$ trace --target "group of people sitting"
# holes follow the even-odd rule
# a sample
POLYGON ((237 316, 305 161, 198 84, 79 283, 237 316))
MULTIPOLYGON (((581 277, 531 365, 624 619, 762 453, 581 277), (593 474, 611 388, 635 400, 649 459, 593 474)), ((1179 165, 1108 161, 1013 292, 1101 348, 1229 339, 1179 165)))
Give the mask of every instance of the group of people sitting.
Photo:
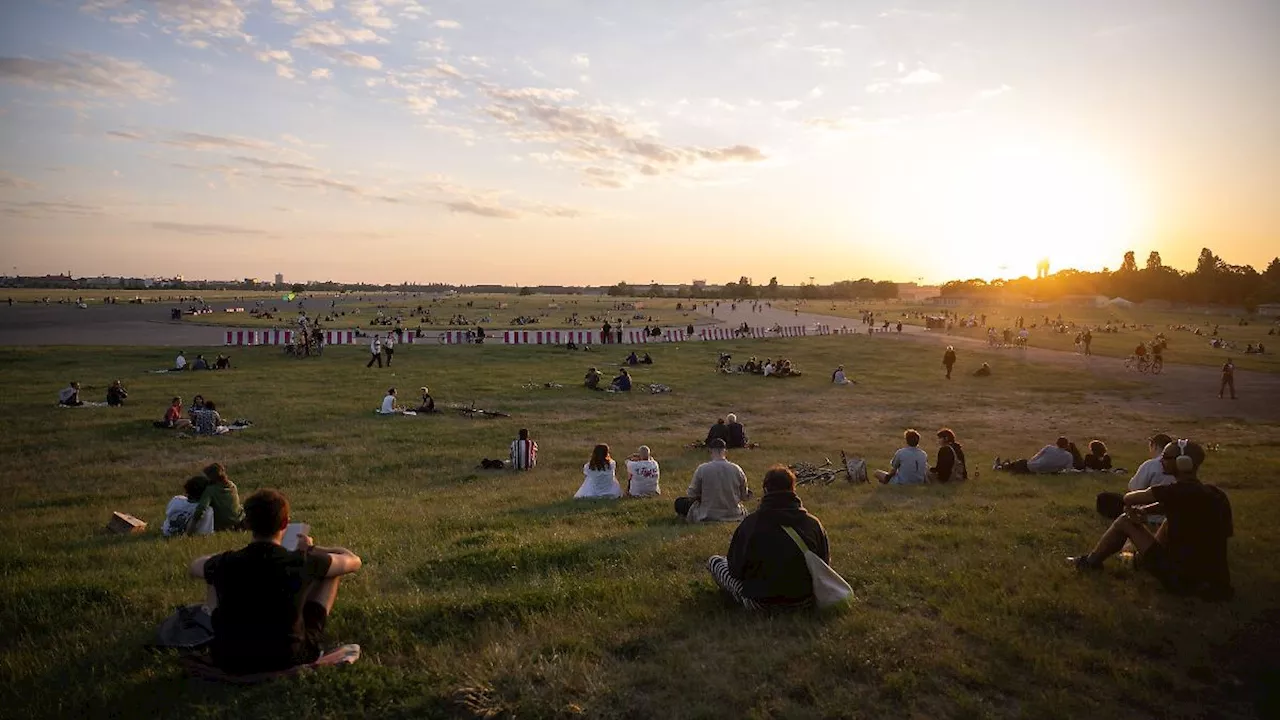
MULTIPOLYGON (((87 404, 80 397, 81 386, 79 382, 73 380, 58 393, 58 405, 70 407, 79 407, 87 404)), ((106 393, 106 405, 113 407, 118 407, 123 405, 128 395, 127 391, 123 388, 121 380, 117 379, 112 382, 106 393)))
POLYGON ((625 360, 626 365, 634 367, 640 365, 653 365, 653 360, 650 354, 646 352, 641 356, 637 356, 636 352, 632 351, 625 360))
POLYGON ((903 435, 905 446, 896 451, 891 460, 889 470, 878 470, 873 474, 881 484, 905 485, 922 484, 932 482, 959 482, 969 479, 963 446, 957 440, 956 434, 950 428, 941 428, 936 433, 938 448, 935 465, 930 466, 927 452, 918 446, 922 437, 915 429, 907 429, 903 435))
POLYGON ((1112 471, 1113 465, 1105 444, 1099 440, 1094 440, 1089 443, 1089 453, 1083 456, 1076 445, 1064 436, 1059 436, 1054 444, 1047 445, 1030 458, 1014 460, 995 458, 992 469, 1021 474, 1052 474, 1071 470, 1082 471, 1112 471))
POLYGON ((174 366, 170 371, 179 372, 189 370, 217 370, 230 369, 231 365, 230 359, 227 355, 220 353, 213 363, 209 363, 202 354, 197 354, 195 361, 189 364, 183 351, 181 349, 175 359, 174 366))
POLYGON ((384 397, 377 413, 384 415, 405 414, 428 414, 437 412, 435 402, 427 386, 421 386, 420 391, 421 396, 419 406, 412 408, 407 408, 398 404, 397 389, 393 387, 388 388, 387 393, 384 397))
POLYGON ((726 417, 718 419, 716 423, 711 426, 704 442, 705 447, 710 447, 714 440, 718 439, 723 441, 728 449, 748 448, 750 444, 744 427, 739 421, 735 413, 729 413, 726 417))
MULTIPOLYGON (((738 368, 738 372, 761 375, 765 377, 798 377, 803 373, 794 367, 791 360, 781 357, 777 361, 767 358, 762 362, 753 355, 748 361, 738 368)), ((729 367, 728 362, 730 356, 722 353, 720 363, 722 369, 729 367)))
POLYGON ((187 417, 183 418, 183 399, 177 396, 172 398, 170 406, 166 410, 163 419, 154 423, 155 427, 164 429, 191 430, 198 435, 220 435, 245 423, 238 421, 229 425, 224 423, 214 401, 205 399, 202 395, 196 395, 191 406, 186 409, 187 417))
POLYGON ((626 460, 627 478, 627 489, 625 493, 616 476, 616 463, 607 444, 599 444, 594 447, 590 458, 583 466, 584 479, 574 496, 575 499, 616 499, 624 496, 637 497, 650 497, 660 495, 660 467, 648 446, 643 445, 626 460))
POLYGON ((632 379, 628 370, 624 367, 619 369, 618 374, 612 379, 607 387, 601 387, 602 375, 596 367, 590 367, 584 377, 584 387, 593 390, 601 390, 613 392, 629 392, 632 388, 632 379))
POLYGON ((1246 346, 1245 354, 1265 354, 1265 348, 1264 343, 1260 342, 1255 345, 1251 343, 1246 346))

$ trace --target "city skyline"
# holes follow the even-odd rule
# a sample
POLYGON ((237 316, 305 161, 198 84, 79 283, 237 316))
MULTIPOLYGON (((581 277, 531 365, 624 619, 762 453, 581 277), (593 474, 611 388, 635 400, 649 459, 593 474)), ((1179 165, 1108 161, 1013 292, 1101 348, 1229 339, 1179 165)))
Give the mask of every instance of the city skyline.
POLYGON ((449 284, 600 285, 677 277, 833 282, 864 277, 901 282, 1032 276, 1042 256, 1056 269, 1116 269, 1125 250, 1160 252, 1167 265, 1191 269, 1202 246, 1235 263, 1264 268, 1280 244, 1280 86, 1270 76, 1280 57, 1270 30, 1280 25, 1280 6, 1260 0, 1203 3, 1179 0, 1020 5, 1001 2, 657 2, 428 2, 416 0, 59 0, 0 6, 0 244, 5 266, 28 274, 191 275, 235 277, 240 267, 267 266, 287 277, 396 284, 411 276, 449 284))

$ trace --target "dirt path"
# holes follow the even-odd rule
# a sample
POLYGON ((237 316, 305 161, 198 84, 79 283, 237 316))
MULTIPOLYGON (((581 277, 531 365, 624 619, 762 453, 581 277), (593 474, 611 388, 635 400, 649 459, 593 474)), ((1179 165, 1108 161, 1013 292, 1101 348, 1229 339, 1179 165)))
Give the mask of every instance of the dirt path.
MULTIPOLYGON (((1103 380, 1135 380, 1147 383, 1152 390, 1148 399, 1125 401, 1126 412, 1149 412, 1154 416, 1234 418, 1255 422, 1280 423, 1280 375, 1237 370, 1234 374, 1238 400, 1218 399, 1220 372, 1217 368, 1191 365, 1167 364, 1160 376, 1138 375, 1124 368, 1122 359, 1102 356, 1087 356, 1040 348, 989 350, 983 340, 927 330, 920 326, 904 325, 902 332, 874 333, 885 342, 916 342, 932 345, 940 355, 946 345, 954 345, 959 355, 958 366, 969 372, 984 360, 966 361, 965 355, 971 350, 983 353, 1003 353, 1022 362, 1054 367, 1077 373, 1085 373, 1103 380)), ((750 326, 803 325, 811 328, 818 324, 854 328, 865 334, 866 326, 856 319, 824 315, 802 309, 798 313, 780 303, 778 309, 760 305, 760 312, 753 312, 750 303, 739 304, 735 311, 727 301, 715 308, 714 300, 710 306, 699 305, 698 311, 714 318, 730 326, 747 322, 750 326)))

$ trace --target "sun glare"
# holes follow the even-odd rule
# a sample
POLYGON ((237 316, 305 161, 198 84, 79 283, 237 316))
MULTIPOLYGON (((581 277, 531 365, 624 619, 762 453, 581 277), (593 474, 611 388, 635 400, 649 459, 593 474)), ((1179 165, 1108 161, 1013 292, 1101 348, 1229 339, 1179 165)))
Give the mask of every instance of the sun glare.
POLYGON ((1085 154, 1055 154, 1035 148, 1008 148, 979 158, 959 173, 943 204, 945 227, 939 229, 950 246, 964 252, 957 264, 970 273, 966 277, 1014 277, 1035 272, 1036 261, 1047 257, 1053 269, 1074 268, 1091 271, 1115 264, 1140 231, 1141 219, 1137 201, 1127 182, 1098 159, 1085 154))

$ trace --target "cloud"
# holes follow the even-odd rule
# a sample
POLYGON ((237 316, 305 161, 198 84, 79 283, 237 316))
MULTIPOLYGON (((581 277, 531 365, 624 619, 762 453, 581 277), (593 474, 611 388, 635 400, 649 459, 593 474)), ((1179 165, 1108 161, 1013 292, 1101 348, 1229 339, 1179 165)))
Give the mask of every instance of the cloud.
POLYGON ((315 10, 322 13, 330 11, 334 8, 334 0, 307 0, 308 4, 315 10))
POLYGON ((943 76, 937 73, 924 68, 917 68, 899 80, 900 84, 907 85, 931 84, 942 82, 943 76))
POLYGON ((999 87, 984 89, 977 92, 974 96, 974 100, 984 100, 994 98, 1013 91, 1012 87, 1006 84, 1001 84, 999 87))
POLYGON ((895 88, 894 83, 890 81, 876 81, 865 86, 865 91, 872 94, 885 93, 895 88))
POLYGON ((295 71, 290 66, 283 64, 279 64, 275 67, 277 76, 286 79, 294 79, 296 75, 295 71))
POLYGON ((156 221, 149 223, 153 229, 178 233, 202 236, 231 235, 249 235, 253 236, 267 234, 261 230, 231 225, 156 221))
POLYGON ((255 57, 260 61, 266 63, 270 62, 287 63, 292 63, 293 59, 290 53, 286 50, 266 50, 255 53, 255 57))
POLYGON ((280 170, 287 170, 309 172, 318 170, 310 166, 294 163, 268 160, 256 157, 236 155, 232 159, 242 163, 263 169, 280 170))
POLYGON ((371 70, 376 70, 381 69, 382 65, 381 61, 375 56, 367 55, 345 50, 334 50, 329 53, 332 58, 346 65, 357 68, 371 70))
POLYGON ((233 135, 214 135, 196 132, 178 132, 161 141, 162 144, 197 151, 246 149, 259 150, 271 149, 275 145, 265 141, 233 135))
POLYGON ((818 45, 803 48, 804 51, 817 56, 819 66, 824 67, 838 67, 844 65, 844 51, 839 48, 835 48, 818 45))
POLYGON ((331 21, 314 22, 303 29, 294 37, 292 43, 295 47, 319 49, 354 44, 386 43, 387 41, 372 30, 365 28, 345 28, 331 21))
POLYGON ((434 21, 433 25, 438 28, 443 29, 460 29, 462 26, 460 22, 454 20, 444 19, 434 21))
POLYGON ((60 60, 44 60, 16 57, 0 57, 0 80, 63 92, 73 92, 99 97, 130 98, 153 102, 163 101, 173 79, 149 68, 141 62, 124 60, 108 56, 73 51, 60 60))
POLYGON ((39 187, 34 183, 18 176, 2 171, 0 171, 0 189, 27 190, 37 189, 39 187))
POLYGON ((366 27, 382 29, 390 29, 395 26, 392 21, 381 14, 381 7, 373 0, 349 0, 347 8, 348 13, 366 27))
POLYGON ((63 200, 58 201, 0 202, 0 213, 14 217, 33 219, 49 218, 54 216, 95 217, 104 215, 104 209, 98 206, 88 205, 63 200))
POLYGON ((571 62, 574 66, 585 69, 590 67, 590 60, 588 55, 579 53, 581 54, 576 54, 571 58, 571 62))
POLYGON ((630 186, 626 174, 613 170, 601 167, 588 167, 583 170, 585 177, 582 184, 589 187, 617 189, 630 186))
POLYGON ((318 68, 311 71, 310 76, 313 79, 329 79, 332 75, 331 71, 327 68, 318 68))
MULTIPOLYGON (((218 38, 249 39, 242 30, 247 15, 238 0, 151 0, 144 5, 150 10, 157 23, 188 37, 188 44, 208 45, 204 41, 190 40, 190 36, 204 36, 218 38)), ((101 16, 120 9, 127 4, 129 0, 89 0, 80 7, 86 12, 101 16)), ((124 24, 137 24, 145 17, 141 11, 123 14, 109 16, 110 22, 124 24)))
POLYGON ((441 203, 452 212, 477 215, 483 217, 502 219, 515 219, 520 217, 521 213, 512 209, 493 204, 488 204, 482 201, 468 199, 462 200, 445 201, 441 203))

